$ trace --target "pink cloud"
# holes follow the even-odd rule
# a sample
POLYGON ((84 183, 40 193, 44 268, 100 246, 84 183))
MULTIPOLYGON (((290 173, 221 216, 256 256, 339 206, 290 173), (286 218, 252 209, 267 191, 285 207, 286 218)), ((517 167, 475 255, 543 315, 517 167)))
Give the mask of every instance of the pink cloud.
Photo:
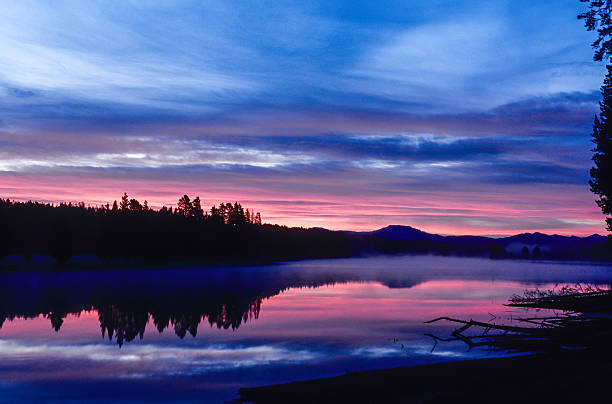
POLYGON ((408 187, 386 192, 384 174, 355 173, 347 176, 338 174, 264 177, 260 178, 256 173, 241 173, 208 172, 197 175, 144 174, 136 172, 129 175, 104 170, 88 171, 73 170, 67 172, 5 173, 0 176, 0 196, 21 200, 36 200, 49 202, 80 201, 95 205, 111 203, 126 192, 132 197, 147 201, 151 207, 172 206, 184 192, 192 196, 198 195, 207 206, 224 201, 240 201, 243 205, 261 212, 265 222, 297 226, 352 230, 371 230, 391 224, 410 225, 429 232, 444 234, 503 235, 539 231, 547 233, 585 235, 605 232, 603 219, 587 186, 566 184, 502 184, 498 185, 468 184, 457 187, 422 189, 408 187))

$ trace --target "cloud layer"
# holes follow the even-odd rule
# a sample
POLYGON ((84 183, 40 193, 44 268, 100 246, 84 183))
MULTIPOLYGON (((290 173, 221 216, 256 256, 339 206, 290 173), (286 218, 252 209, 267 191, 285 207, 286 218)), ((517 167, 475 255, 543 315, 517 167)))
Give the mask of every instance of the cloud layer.
POLYGON ((118 4, 59 1, 52 6, 38 1, 18 2, 5 6, 6 22, 0 28, 0 164, 0 196, 22 199, 107 203, 126 191, 157 206, 172 204, 184 192, 198 194, 211 205, 223 199, 239 200, 262 211, 265 220, 284 224, 367 230, 391 223, 408 224, 443 233, 504 234, 527 231, 587 234, 603 231, 603 223, 587 184, 590 165, 590 128, 597 106, 603 67, 591 61, 590 37, 574 17, 580 10, 573 0, 537 2, 505 1, 484 5, 476 0, 451 4, 435 1, 356 6, 353 2, 259 2, 229 7, 220 2, 163 1, 153 4, 137 1, 118 4))

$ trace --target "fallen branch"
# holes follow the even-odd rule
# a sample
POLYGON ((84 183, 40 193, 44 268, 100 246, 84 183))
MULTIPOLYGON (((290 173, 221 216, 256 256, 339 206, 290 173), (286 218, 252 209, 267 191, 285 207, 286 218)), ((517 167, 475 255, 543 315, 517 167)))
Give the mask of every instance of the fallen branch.
POLYGON ((557 316, 512 318, 526 326, 515 326, 470 320, 469 321, 447 317, 441 317, 424 322, 429 324, 440 321, 446 321, 463 324, 451 333, 452 338, 441 338, 429 333, 424 334, 434 339, 433 353, 439 342, 463 341, 470 350, 476 347, 485 347, 491 350, 513 353, 542 353, 566 350, 579 350, 596 352, 600 355, 612 353, 609 342, 612 338, 612 292, 608 290, 585 288, 583 293, 568 293, 567 287, 560 292, 536 292, 526 293, 527 297, 513 297, 509 306, 519 307, 560 309, 566 311, 557 316), (468 336, 463 333, 474 328, 482 330, 476 335, 468 336), (583 314, 585 309, 593 309, 594 314, 583 314), (490 333, 493 329, 499 333, 490 333))

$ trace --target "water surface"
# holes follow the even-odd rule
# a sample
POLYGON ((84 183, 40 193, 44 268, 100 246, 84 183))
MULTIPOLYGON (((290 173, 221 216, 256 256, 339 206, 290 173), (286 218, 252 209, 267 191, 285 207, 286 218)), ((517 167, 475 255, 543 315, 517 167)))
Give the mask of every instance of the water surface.
POLYGON ((523 309, 511 309, 503 305, 511 295, 533 287, 546 288, 577 283, 612 284, 612 266, 590 264, 495 261, 482 259, 406 256, 309 261, 262 267, 24 273, 0 273, 0 402, 36 401, 55 402, 221 402, 235 398, 237 388, 343 374, 352 371, 498 355, 484 350, 467 351, 462 343, 439 344, 432 353, 432 341, 424 332, 447 336, 455 328, 449 323, 423 324, 439 315, 504 323, 525 313, 523 309))

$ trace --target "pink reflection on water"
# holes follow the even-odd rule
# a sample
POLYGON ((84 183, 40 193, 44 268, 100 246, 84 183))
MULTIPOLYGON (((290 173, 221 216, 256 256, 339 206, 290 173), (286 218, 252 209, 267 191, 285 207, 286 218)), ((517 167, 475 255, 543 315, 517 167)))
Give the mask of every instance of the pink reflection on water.
MULTIPOLYGON (((12 367, 1 375, 8 381, 41 380, 164 377, 176 375, 203 374, 231 369, 294 364, 314 364, 350 357, 360 360, 390 357, 404 358, 408 355, 435 356, 429 353, 431 342, 423 333, 431 332, 446 336, 453 330, 454 324, 424 324, 424 321, 443 316, 467 319, 490 320, 493 314, 498 321, 506 321, 521 312, 503 305, 512 294, 523 292, 525 284, 510 281, 436 280, 422 283, 409 288, 390 288, 379 283, 369 282, 342 283, 314 288, 291 288, 264 301, 259 319, 246 322, 235 331, 211 327, 204 321, 200 322, 196 339, 188 335, 182 340, 175 335, 172 326, 160 334, 149 319, 143 340, 136 339, 119 348, 114 341, 102 338, 97 311, 85 311, 67 316, 59 332, 53 330, 49 319, 42 315, 32 319, 17 318, 6 322, 0 330, 0 361, 12 367)), ((465 347, 443 350, 442 355, 463 357, 465 347)), ((545 289, 555 285, 540 285, 545 289)))
MULTIPOLYGON (((212 327, 204 320, 199 324, 197 336, 217 340, 231 340, 256 336, 270 338, 314 337, 333 338, 341 331, 343 340, 348 334, 371 340, 373 335, 384 332, 384 326, 398 328, 417 325, 421 328, 424 321, 443 316, 488 320, 493 315, 500 318, 525 311, 504 306, 510 296, 524 291, 527 287, 519 282, 505 281, 458 280, 436 280, 425 282, 409 288, 390 288, 379 283, 367 282, 342 283, 314 288, 291 288, 264 301, 259 319, 251 319, 234 331, 212 327)), ((4 338, 44 339, 51 341, 55 338, 74 340, 101 341, 101 331, 97 310, 68 314, 64 319, 60 330, 56 332, 51 325, 50 319, 44 315, 29 319, 19 318, 6 321, 0 330, 0 335, 4 338)), ((174 338, 172 327, 168 327, 161 335, 149 319, 144 340, 174 338)), ((554 288, 557 284, 540 285, 541 289, 554 288)))
MULTIPOLYGON (((526 287, 522 283, 506 281, 473 281, 441 280, 425 282, 410 288, 393 289, 377 283, 350 283, 312 289, 292 289, 265 302, 259 320, 247 332, 257 332, 274 329, 287 335, 315 335, 324 333, 333 335, 335 331, 368 337, 381 332, 378 328, 386 326, 396 328, 415 326, 424 329, 423 322, 437 317, 446 316, 461 318, 490 319, 492 313, 499 318, 524 311, 503 306, 512 294, 523 292, 526 287)), ((556 285, 540 285, 541 288, 551 288, 556 285)))

